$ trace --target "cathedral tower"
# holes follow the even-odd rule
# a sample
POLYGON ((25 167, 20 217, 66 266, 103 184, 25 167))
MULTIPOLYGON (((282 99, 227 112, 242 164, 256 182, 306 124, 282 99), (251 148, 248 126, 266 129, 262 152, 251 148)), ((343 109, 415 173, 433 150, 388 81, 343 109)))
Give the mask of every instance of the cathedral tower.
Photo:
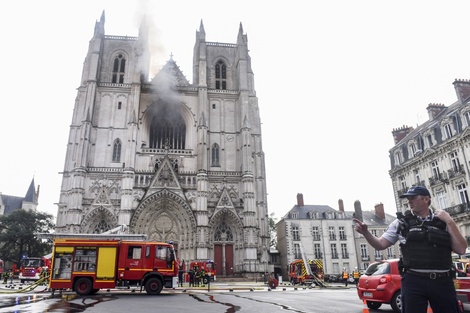
POLYGON ((187 261, 198 259, 214 259, 218 275, 264 272, 261 264, 269 260, 269 236, 264 154, 262 147, 261 124, 246 36, 240 23, 236 44, 207 42, 202 20, 196 35, 193 59, 193 83, 189 82, 171 57, 156 76, 148 80, 150 62, 148 33, 145 21, 141 24, 138 37, 104 35, 105 16, 103 11, 90 42, 74 107, 64 167, 56 229, 56 233, 100 233, 125 224, 130 233, 145 234, 152 240, 173 241, 178 250, 178 257, 187 261))

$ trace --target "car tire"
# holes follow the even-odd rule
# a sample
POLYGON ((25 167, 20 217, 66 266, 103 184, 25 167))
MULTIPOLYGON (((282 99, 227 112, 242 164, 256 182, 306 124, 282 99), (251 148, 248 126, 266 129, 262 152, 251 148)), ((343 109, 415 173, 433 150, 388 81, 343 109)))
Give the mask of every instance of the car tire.
POLYGON ((402 304, 401 301, 401 290, 397 290, 399 291, 396 291, 392 298, 392 300, 390 304, 392 308, 395 313, 400 313, 401 311, 402 304))
POLYGON ((382 303, 379 302, 367 301, 367 307, 370 309, 377 309, 381 307, 382 303))

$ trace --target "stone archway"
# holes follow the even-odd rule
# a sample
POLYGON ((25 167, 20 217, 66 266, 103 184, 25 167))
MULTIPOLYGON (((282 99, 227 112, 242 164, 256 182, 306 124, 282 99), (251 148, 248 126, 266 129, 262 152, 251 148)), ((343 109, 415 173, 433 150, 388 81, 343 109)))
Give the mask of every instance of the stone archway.
POLYGON ((212 217, 210 224, 211 234, 210 238, 213 240, 214 259, 217 275, 222 276, 230 276, 239 270, 236 268, 241 256, 240 252, 243 246, 243 231, 243 226, 237 215, 231 209, 221 209, 212 217))
POLYGON ((102 206, 96 208, 83 218, 81 225, 82 233, 102 233, 111 229, 117 226, 117 219, 109 210, 102 206))
POLYGON ((166 242, 173 241, 178 250, 178 257, 181 259, 194 259, 194 252, 196 233, 196 220, 188 203, 181 196, 166 189, 162 189, 145 198, 138 206, 130 221, 130 231, 133 233, 147 234, 149 240, 162 241, 166 242))

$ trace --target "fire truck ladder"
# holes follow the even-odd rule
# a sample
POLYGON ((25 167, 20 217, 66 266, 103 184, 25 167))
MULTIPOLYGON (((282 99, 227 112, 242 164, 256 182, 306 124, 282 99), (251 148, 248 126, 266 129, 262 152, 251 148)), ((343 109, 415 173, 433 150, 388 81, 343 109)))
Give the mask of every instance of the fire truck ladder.
POLYGON ((313 278, 313 283, 316 284, 321 287, 327 287, 327 285, 324 281, 319 279, 316 274, 313 273, 309 262, 307 258, 306 254, 304 251, 303 246, 301 242, 299 242, 299 244, 301 255, 303 261, 304 267, 306 270, 308 275, 313 278))

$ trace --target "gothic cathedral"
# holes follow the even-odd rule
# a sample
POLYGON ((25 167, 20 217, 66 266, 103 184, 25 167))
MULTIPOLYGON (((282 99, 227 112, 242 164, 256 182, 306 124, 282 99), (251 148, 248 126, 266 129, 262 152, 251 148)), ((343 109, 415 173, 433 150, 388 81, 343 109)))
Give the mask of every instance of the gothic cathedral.
POLYGON ((240 23, 236 44, 205 41, 206 35, 202 21, 196 35, 193 59, 193 83, 189 82, 171 57, 153 78, 149 78, 150 59, 151 55, 148 33, 145 21, 140 26, 138 37, 105 35, 105 12, 96 24, 85 60, 72 118, 63 173, 56 229, 56 233, 101 233, 122 225, 132 234, 146 234, 149 240, 173 241, 178 251, 178 257, 184 261, 214 259, 219 276, 264 272, 262 265, 269 261, 269 234, 264 152, 262 148, 261 123, 246 35, 240 23))

